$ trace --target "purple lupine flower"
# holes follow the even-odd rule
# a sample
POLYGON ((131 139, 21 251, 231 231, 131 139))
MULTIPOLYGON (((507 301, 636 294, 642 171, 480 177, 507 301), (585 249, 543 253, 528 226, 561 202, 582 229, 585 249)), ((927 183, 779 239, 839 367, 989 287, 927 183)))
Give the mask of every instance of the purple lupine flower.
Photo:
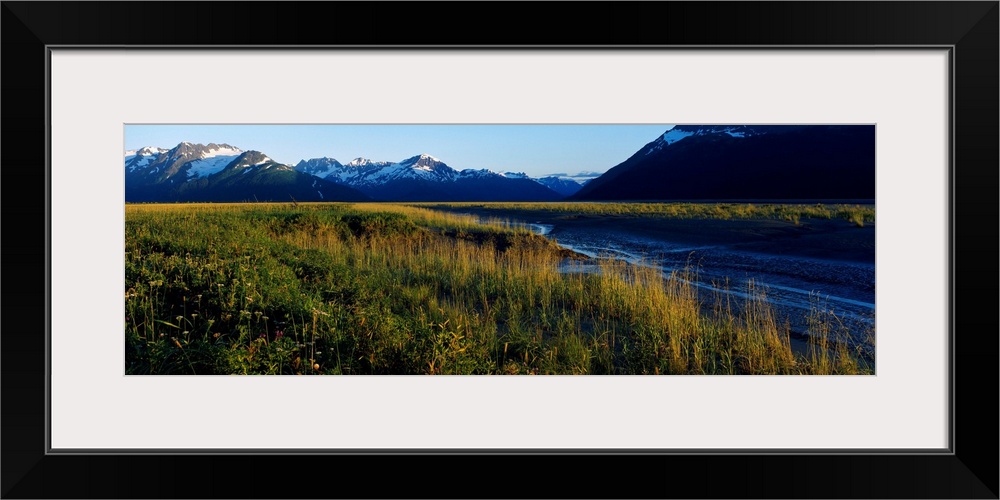
POLYGON ((276 330, 275 339, 277 339, 282 338, 284 334, 282 330, 278 330, 277 332, 276 330))

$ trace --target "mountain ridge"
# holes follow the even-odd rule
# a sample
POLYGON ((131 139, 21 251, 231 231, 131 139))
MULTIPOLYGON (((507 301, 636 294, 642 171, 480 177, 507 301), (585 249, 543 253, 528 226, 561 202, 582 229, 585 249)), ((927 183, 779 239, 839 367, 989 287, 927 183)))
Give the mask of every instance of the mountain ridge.
POLYGON ((356 190, 296 171, 290 166, 276 162, 260 151, 245 151, 227 144, 210 143, 206 145, 183 142, 170 149, 147 147, 125 153, 125 202, 228 202, 251 201, 365 201, 371 198, 356 190))
POLYGON ((456 169, 430 154, 422 153, 396 162, 376 161, 359 157, 345 164, 328 157, 301 160, 294 168, 355 188, 377 200, 388 201, 557 201, 565 196, 541 182, 522 173, 495 172, 485 169, 456 169))
POLYGON ((126 202, 209 201, 275 201, 295 198, 302 201, 555 201, 565 197, 572 187, 551 179, 535 179, 523 173, 495 172, 484 169, 456 170, 432 155, 423 152, 397 162, 375 161, 360 156, 345 164, 331 157, 304 159, 293 165, 276 162, 261 151, 244 150, 225 143, 197 144, 185 141, 169 149, 151 146, 125 151, 126 202))
POLYGON ((621 200, 832 199, 875 199, 875 127, 862 125, 686 125, 671 128, 599 177, 589 182, 568 199, 583 201, 621 200))

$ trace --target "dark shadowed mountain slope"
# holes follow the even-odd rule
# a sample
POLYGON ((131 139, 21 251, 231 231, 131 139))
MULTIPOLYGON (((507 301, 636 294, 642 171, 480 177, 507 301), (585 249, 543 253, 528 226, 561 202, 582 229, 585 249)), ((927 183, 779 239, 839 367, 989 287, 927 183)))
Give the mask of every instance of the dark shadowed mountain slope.
POLYGON ((549 176, 535 179, 535 181, 549 188, 563 196, 570 196, 576 193, 581 189, 582 185, 581 183, 574 180, 562 178, 555 176, 549 176))
POLYGON ((563 196, 546 186, 524 175, 500 174, 487 170, 472 170, 468 169, 462 171, 455 180, 454 201, 555 201, 563 198, 563 196))
POLYGON ((706 125, 674 127, 623 162, 587 184, 570 198, 580 200, 816 199, 875 199, 875 125, 791 126, 728 126, 706 125))

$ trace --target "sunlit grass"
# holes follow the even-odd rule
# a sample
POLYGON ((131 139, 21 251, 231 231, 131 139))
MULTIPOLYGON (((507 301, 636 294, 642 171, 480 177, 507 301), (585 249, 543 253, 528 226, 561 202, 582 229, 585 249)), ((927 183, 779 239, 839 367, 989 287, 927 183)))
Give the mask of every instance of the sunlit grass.
MULTIPOLYGON (((126 373, 229 374, 758 374, 871 373, 835 334, 816 336, 822 342, 812 353, 793 353, 787 328, 776 323, 762 292, 747 284, 752 299, 738 309, 721 305, 706 309, 694 289, 692 270, 664 275, 656 268, 599 258, 599 272, 566 272, 574 266, 569 254, 550 241, 500 220, 488 221, 419 207, 387 204, 203 204, 126 206, 125 291, 126 373)), ((817 331, 836 332, 835 319, 816 315, 812 324, 817 331)))
POLYGON ((557 213, 572 216, 582 215, 605 216, 650 217, 689 219, 765 219, 793 221, 796 225, 804 218, 846 220, 860 226, 865 222, 875 222, 875 209, 871 206, 836 204, 719 203, 656 203, 586 202, 488 203, 412 203, 407 205, 415 207, 460 208, 476 208, 505 211, 537 211, 557 213))

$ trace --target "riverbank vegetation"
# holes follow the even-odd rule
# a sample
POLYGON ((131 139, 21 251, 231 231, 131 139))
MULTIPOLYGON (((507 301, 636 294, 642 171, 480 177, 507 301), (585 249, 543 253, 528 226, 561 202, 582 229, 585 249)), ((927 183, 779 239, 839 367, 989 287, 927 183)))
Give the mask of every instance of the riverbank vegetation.
MULTIPOLYGON (((787 326, 776 321, 763 290, 744 284, 751 299, 734 304, 721 299, 706 307, 692 284, 696 268, 665 274, 655 268, 607 258, 585 259, 530 231, 496 220, 484 220, 410 205, 376 204, 194 204, 126 206, 125 291, 125 365, 127 374, 860 374, 874 372, 835 319, 815 310, 810 319, 812 339, 806 349, 793 349, 787 326)), ((785 217, 789 209, 737 205, 595 204, 544 204, 569 215, 619 210, 624 214, 680 214, 671 216, 785 217)), ((799 208, 801 217, 811 209, 840 218, 839 207, 799 208)), ((874 220, 874 212, 861 212, 861 221, 874 220)), ((519 204, 526 210, 540 209, 532 204, 519 204)))
POLYGON ((600 202, 518 203, 481 203, 463 202, 459 203, 418 203, 411 206, 448 209, 481 209, 514 213, 521 212, 537 212, 558 213, 568 217, 588 216, 656 217, 682 219, 760 219, 781 220, 797 222, 802 219, 810 218, 831 220, 836 219, 848 221, 860 227, 875 220, 875 209, 873 205, 841 204, 743 203, 686 203, 600 202))

